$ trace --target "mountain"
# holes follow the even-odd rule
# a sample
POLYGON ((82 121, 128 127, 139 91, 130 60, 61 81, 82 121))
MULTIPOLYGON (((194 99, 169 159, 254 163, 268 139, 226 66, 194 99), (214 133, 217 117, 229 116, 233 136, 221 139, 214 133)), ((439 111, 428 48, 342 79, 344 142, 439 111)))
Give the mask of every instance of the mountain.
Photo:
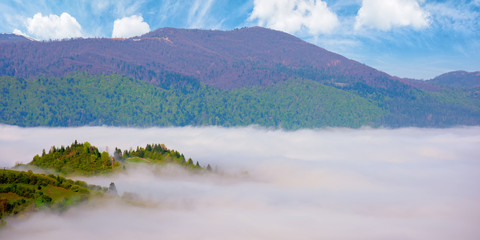
POLYGON ((454 72, 449 72, 436 77, 435 78, 428 81, 428 82, 433 84, 446 86, 457 87, 464 87, 469 88, 476 87, 480 87, 480 71, 473 72, 459 71, 452 71, 454 72))
POLYGON ((33 40, 24 36, 16 34, 10 33, 0 33, 0 44, 5 43, 25 42, 28 42, 33 41, 33 40))
POLYGON ((126 39, 76 39, 42 42, 37 41, 0 43, 0 123, 27 126, 71 126, 94 125, 133 126, 202 126, 206 125, 239 126, 254 124, 267 127, 279 127, 289 129, 327 127, 353 127, 370 126, 403 127, 407 126, 428 127, 442 127, 480 124, 480 94, 474 89, 455 89, 429 81, 397 78, 304 41, 286 33, 258 27, 223 31, 162 28, 138 37, 126 39))
POLYGON ((233 89, 248 86, 267 86, 285 79, 298 77, 340 84, 346 84, 358 81, 374 87, 389 87, 392 81, 400 80, 372 68, 308 43, 286 33, 259 27, 253 27, 226 31, 198 30, 162 28, 139 37, 127 39, 79 39, 45 42, 24 42, 3 46, 0 50, 0 74, 3 75, 27 78, 41 75, 49 77, 60 77, 73 72, 87 72, 91 74, 106 74, 119 73, 160 86, 168 86, 173 75, 178 81, 185 82, 197 81, 221 89, 233 89))
POLYGON ((255 85, 265 86, 287 78, 310 76, 327 81, 333 81, 328 76, 353 76, 359 80, 373 84, 379 83, 372 81, 376 78, 390 76, 374 69, 306 42, 286 33, 259 27, 232 30, 234 31, 210 31, 164 28, 151 32, 140 37, 140 41, 153 41, 158 40, 163 41, 174 49, 171 53, 167 50, 165 54, 176 56, 187 56, 180 59, 171 59, 165 64, 171 69, 197 78, 202 82, 219 88, 226 89, 255 85))

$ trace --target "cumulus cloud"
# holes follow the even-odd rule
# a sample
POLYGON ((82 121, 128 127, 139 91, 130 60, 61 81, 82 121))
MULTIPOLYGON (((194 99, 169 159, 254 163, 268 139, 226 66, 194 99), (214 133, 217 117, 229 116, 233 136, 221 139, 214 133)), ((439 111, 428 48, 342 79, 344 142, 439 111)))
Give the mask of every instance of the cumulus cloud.
POLYGON ((73 38, 77 38, 82 37, 82 28, 75 18, 65 12, 60 15, 60 16, 52 14, 43 17, 42 13, 36 13, 32 18, 28 18, 26 22, 26 27, 29 35, 41 40, 57 39, 73 38))
POLYGON ((253 10, 249 18, 250 21, 258 20, 258 24, 261 26, 265 26, 274 29, 284 31, 290 33, 304 32, 314 35, 331 33, 339 24, 339 22, 336 14, 329 9, 326 2, 319 0, 255 0, 253 10))
POLYGON ((357 14, 355 21, 355 29, 368 28, 378 29, 383 31, 387 31, 395 27, 405 27, 410 26, 416 29, 421 29, 430 25, 430 14, 422 8, 417 0, 363 0, 362 5, 357 14))
POLYGON ((148 24, 144 21, 142 16, 133 15, 129 17, 123 17, 125 18, 115 20, 114 23, 112 35, 113 38, 128 38, 141 35, 149 32, 150 28, 148 24))
POLYGON ((93 127, 69 128, 23 128, 0 125, 0 166, 12 166, 14 161, 27 162, 43 148, 69 144, 75 140, 88 141, 102 149, 118 147, 126 149, 151 143, 164 143, 203 164, 209 163, 219 167, 220 174, 192 174, 175 167, 158 168, 128 167, 124 173, 111 176, 84 178, 87 182, 105 186, 114 181, 120 194, 127 192, 135 193, 138 201, 133 204, 119 200, 100 201, 72 208, 61 214, 42 212, 16 219, 8 219, 8 225, 0 233, 1 239, 112 239, 320 239, 449 239, 456 238, 472 240, 480 236, 477 221, 480 214, 478 183, 480 179, 479 145, 480 127, 444 129, 338 129, 304 130, 290 132, 253 128, 220 128, 216 127, 152 128, 144 129, 93 127))

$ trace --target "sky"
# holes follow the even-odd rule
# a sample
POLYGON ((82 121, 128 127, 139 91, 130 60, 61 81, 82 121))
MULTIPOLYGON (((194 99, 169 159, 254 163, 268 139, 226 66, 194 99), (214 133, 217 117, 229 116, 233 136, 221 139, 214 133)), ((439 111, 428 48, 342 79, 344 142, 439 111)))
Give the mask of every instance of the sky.
POLYGON ((116 175, 79 178, 91 184, 107 186, 113 181, 120 195, 128 192, 134 201, 115 199, 95 201, 72 208, 60 214, 43 210, 23 218, 7 219, 7 226, 0 230, 0 239, 117 239, 369 239, 429 239, 444 240, 451 239, 476 240, 480 238, 478 223, 480 219, 480 189, 478 185, 480 178, 480 127, 437 129, 406 128, 400 129, 344 129, 340 128, 290 131, 274 130, 252 127, 233 128, 207 127, 148 128, 144 129, 103 127, 56 128, 23 128, 15 126, 0 125, 0 167, 11 167, 17 162, 28 163, 34 155, 51 146, 70 145, 76 139, 80 142, 88 141, 101 150, 127 149, 152 143, 164 143, 168 148, 177 150, 203 165, 210 164, 218 169, 218 173, 196 174, 175 167, 127 166, 125 172, 116 175))
POLYGON ((164 27, 230 30, 243 27, 260 26, 288 32, 306 41, 391 74, 395 76, 420 79, 430 79, 443 73, 456 70, 480 71, 480 0, 345 0, 341 1, 327 0, 199 0, 84 0, 74 1, 52 0, 5 0, 0 2, 0 32, 23 34, 38 40, 84 37, 131 37, 164 27))

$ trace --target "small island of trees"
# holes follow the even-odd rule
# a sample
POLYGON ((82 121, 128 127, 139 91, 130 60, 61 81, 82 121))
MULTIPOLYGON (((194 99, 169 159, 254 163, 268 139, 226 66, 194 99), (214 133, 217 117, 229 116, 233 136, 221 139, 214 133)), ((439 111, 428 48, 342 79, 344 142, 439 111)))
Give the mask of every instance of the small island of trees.
POLYGON ((170 150, 163 144, 148 144, 144 147, 122 151, 121 149, 116 148, 112 157, 107 151, 100 152, 97 147, 93 146, 88 142, 82 143, 75 141, 72 145, 66 147, 62 146, 58 148, 53 145, 47 153, 44 149, 41 155, 36 155, 28 165, 30 165, 45 169, 53 169, 57 173, 65 175, 81 175, 88 176, 102 174, 106 174, 124 170, 126 164, 133 163, 142 163, 162 165, 171 164, 175 164, 191 170, 206 170, 210 171, 212 169, 210 165, 204 167, 200 166, 199 161, 195 162, 190 158, 186 159, 184 155, 175 150, 170 150))

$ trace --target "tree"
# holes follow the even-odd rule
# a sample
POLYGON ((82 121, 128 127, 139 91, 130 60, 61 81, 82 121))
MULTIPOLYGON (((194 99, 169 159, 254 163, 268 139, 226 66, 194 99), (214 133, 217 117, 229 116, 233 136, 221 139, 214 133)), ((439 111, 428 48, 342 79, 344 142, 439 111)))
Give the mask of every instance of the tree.
POLYGON ((116 187, 114 182, 111 182, 108 189, 108 193, 109 193, 113 195, 118 195, 116 187))

